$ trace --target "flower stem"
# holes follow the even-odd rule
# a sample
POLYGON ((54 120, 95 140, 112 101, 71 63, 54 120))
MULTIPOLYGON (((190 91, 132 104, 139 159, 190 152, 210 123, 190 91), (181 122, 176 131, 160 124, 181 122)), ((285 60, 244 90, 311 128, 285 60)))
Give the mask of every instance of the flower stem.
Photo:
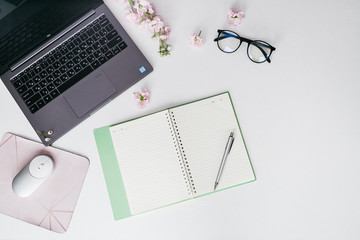
POLYGON ((134 11, 134 7, 133 9, 134 3, 134 1, 132 0, 128 0, 130 6, 132 10, 133 13, 134 11))
POLYGON ((200 38, 200 36, 202 32, 201 29, 198 35, 200 38))

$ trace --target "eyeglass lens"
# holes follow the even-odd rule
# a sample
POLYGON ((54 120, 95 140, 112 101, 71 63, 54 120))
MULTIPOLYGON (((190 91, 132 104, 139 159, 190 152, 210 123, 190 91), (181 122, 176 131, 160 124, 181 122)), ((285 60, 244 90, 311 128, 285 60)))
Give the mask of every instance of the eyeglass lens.
POLYGON ((260 41, 253 41, 255 42, 251 42, 248 47, 248 55, 250 59, 256 62, 261 63, 267 60, 265 59, 268 58, 271 52, 271 48, 267 43, 260 41), (266 54, 266 58, 265 56, 266 54))
POLYGON ((228 53, 231 53, 237 50, 241 43, 241 41, 236 34, 229 31, 224 31, 220 33, 219 38, 218 45, 221 50, 228 53))

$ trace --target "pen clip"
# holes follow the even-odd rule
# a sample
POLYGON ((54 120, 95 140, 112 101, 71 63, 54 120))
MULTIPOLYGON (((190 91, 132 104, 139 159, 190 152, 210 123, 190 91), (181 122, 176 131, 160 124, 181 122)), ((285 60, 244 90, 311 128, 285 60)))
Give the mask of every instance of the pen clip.
POLYGON ((234 140, 235 140, 234 137, 231 137, 231 140, 229 148, 228 153, 230 153, 234 140))

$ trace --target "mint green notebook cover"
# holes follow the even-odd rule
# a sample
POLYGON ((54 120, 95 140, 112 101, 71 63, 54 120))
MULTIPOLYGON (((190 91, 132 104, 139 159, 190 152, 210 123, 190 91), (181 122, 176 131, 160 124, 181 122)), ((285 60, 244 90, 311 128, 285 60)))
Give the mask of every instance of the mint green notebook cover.
MULTIPOLYGON (((117 220, 123 219, 132 216, 129 205, 119 166, 111 136, 110 131, 110 127, 127 122, 131 121, 151 115, 158 112, 153 113, 136 118, 119 123, 94 130, 94 134, 97 147, 106 183, 111 204, 113 212, 114 219, 117 220)), ((224 92, 219 94, 218 94, 205 98, 179 105, 159 111, 157 112, 168 110, 216 96, 227 93, 231 102, 232 106, 243 141, 244 141, 243 135, 241 130, 237 116, 234 108, 232 100, 229 92, 224 92)), ((238 184, 222 189, 197 196, 193 197, 196 198, 201 197, 207 195, 241 185, 255 181, 256 177, 245 142, 244 143, 245 147, 250 163, 254 176, 254 180, 238 184)), ((169 205, 172 205, 178 203, 177 201, 169 205)), ((193 199, 190 198, 186 200, 193 199)), ((150 211, 155 209, 151 209, 150 211)))

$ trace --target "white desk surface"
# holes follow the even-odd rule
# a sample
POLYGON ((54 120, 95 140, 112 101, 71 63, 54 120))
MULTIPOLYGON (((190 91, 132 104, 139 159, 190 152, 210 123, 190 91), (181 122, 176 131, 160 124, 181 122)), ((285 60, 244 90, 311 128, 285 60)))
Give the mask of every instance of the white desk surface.
MULTIPOLYGON (((125 20, 124 10, 125 4, 111 0, 107 0, 108 4, 124 27, 154 67, 155 71, 56 142, 54 146, 87 156, 91 163, 69 230, 64 234, 57 234, 0 214, 0 240, 29 239, 72 239, 207 239, 300 239, 360 239, 360 84, 359 80, 360 70, 360 0, 329 1, 243 0, 177 1, 153 0, 158 12, 172 29, 169 41, 173 47, 172 56, 161 59, 157 52, 157 41, 150 39, 150 34, 125 20), (98 128, 227 90, 231 92, 234 103, 257 177, 257 181, 218 193, 119 221, 114 221, 92 130, 98 128), (219 28, 231 29, 245 37, 267 41, 277 48, 271 58, 273 63, 254 64, 247 58, 245 45, 234 54, 221 53, 213 41, 219 28), (228 8, 233 6, 243 9, 246 15, 244 22, 235 28, 227 26, 225 16, 228 8), (143 86, 151 91, 151 104, 143 110, 138 109, 134 103, 132 93, 143 86), (196 49, 189 45, 189 36, 202 30, 206 43, 202 49, 196 49)), ((32 139, 39 140, 34 131, 2 83, 0 87, 0 135, 10 132, 32 139)))

